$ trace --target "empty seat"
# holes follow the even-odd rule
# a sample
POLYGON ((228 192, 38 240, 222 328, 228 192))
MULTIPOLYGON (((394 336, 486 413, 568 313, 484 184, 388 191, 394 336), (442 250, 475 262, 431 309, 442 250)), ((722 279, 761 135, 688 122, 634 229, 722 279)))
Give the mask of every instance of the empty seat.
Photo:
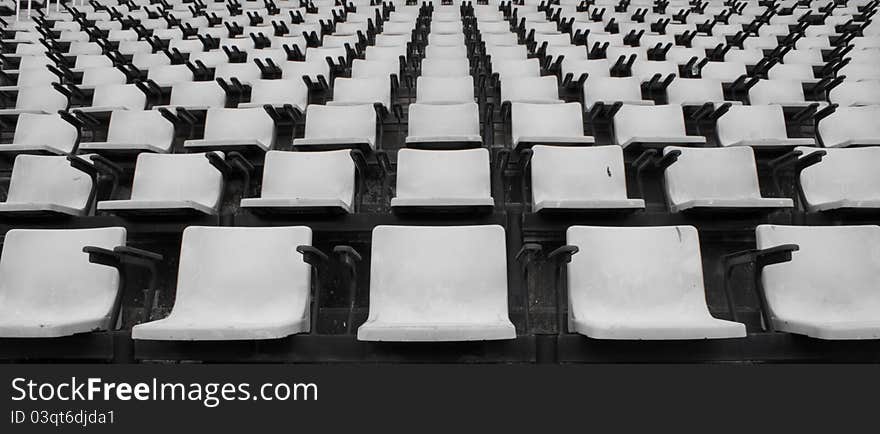
POLYGON ((67 97, 55 89, 51 86, 36 86, 32 87, 19 88, 16 96, 15 105, 13 108, 0 109, 0 116, 7 115, 15 115, 23 113, 52 114, 60 110, 66 110, 69 102, 67 97))
POLYGON ((394 211, 441 211, 477 209, 483 211, 490 211, 495 204, 491 194, 491 181, 489 153, 486 148, 479 149, 431 151, 427 150, 401 149, 397 157, 396 196, 391 201, 391 206, 394 211))
POLYGON ((302 80, 291 79, 289 80, 284 79, 280 80, 260 80, 254 81, 251 85, 251 96, 249 102, 243 102, 238 104, 238 108, 250 108, 261 107, 267 104, 275 106, 281 106, 288 104, 301 111, 304 111, 308 102, 308 88, 302 80))
POLYGON ((111 249, 125 244, 126 230, 120 227, 66 230, 33 230, 13 229, 6 234, 0 259, 0 314, 0 336, 10 338, 29 338, 60 337, 112 328, 120 290, 120 274, 115 268, 89 263, 89 254, 83 253, 83 248, 89 246, 111 249))
POLYGON ((462 77, 470 75, 470 65, 467 58, 444 59, 424 58, 421 63, 421 76, 426 77, 462 77))
POLYGON ((153 109, 157 109, 163 107, 173 109, 178 107, 190 110, 207 110, 211 108, 223 108, 226 104, 226 94, 223 88, 215 81, 203 81, 199 82, 187 82, 175 84, 171 90, 169 105, 163 106, 154 106, 153 109))
POLYGON ((804 89, 801 81, 791 80, 760 80, 748 90, 750 105, 760 105, 777 104, 788 107, 801 107, 815 103, 821 105, 826 105, 826 102, 806 101, 804 93, 804 89))
POLYGON ((183 231, 175 301, 170 314, 164 319, 133 326, 131 338, 141 340, 189 341, 242 340, 275 339, 310 330, 309 316, 311 283, 311 268, 295 250, 300 245, 310 246, 312 242, 311 228, 305 226, 260 228, 205 227, 191 226, 183 231))
POLYGON ((313 212, 337 212, 350 213, 355 212, 356 178, 356 166, 348 150, 319 152, 294 152, 270 151, 266 153, 260 197, 242 199, 241 207, 261 214, 283 214, 313 212))
POLYGON ((518 149, 536 144, 552 144, 585 145, 594 143, 594 138, 584 134, 583 117, 582 109, 580 103, 546 104, 513 103, 511 108, 512 140, 514 147, 518 149))
MULTIPOLYGON (((863 148, 835 149, 824 149, 825 154, 819 163, 802 169, 799 179, 805 201, 806 208, 810 211, 816 211, 880 209, 880 173, 876 170, 880 161, 880 147, 865 147, 863 148)), ((820 149, 818 148, 799 147, 795 149, 801 151, 803 159, 820 149)))
MULTIPOLYGON (((817 131, 818 137, 825 148, 839 147, 876 145, 880 144, 880 125, 877 121, 880 116, 880 106, 866 106, 862 107, 838 107, 835 112, 819 121, 817 131)), ((813 143, 806 143, 803 145, 810 145, 813 143)))
POLYGON ((115 110, 143 110, 147 102, 147 95, 134 84, 116 84, 96 87, 93 94, 92 105, 88 107, 80 107, 76 109, 83 112, 111 112, 115 110))
POLYGON ((625 148, 632 145, 643 146, 660 146, 672 144, 705 144, 705 138, 701 136, 691 136, 687 135, 682 107, 677 105, 648 106, 624 105, 616 113, 613 120, 614 135, 617 144, 625 148))
POLYGON ((371 78, 338 78, 334 81, 333 88, 333 100, 327 103, 331 105, 373 104, 378 103, 390 110, 391 106, 391 83, 389 79, 385 77, 375 77, 371 78))
POLYGON ((560 102, 556 77, 550 76, 545 77, 517 77, 504 79, 501 84, 501 102, 507 102, 553 103, 560 102))
POLYGON ((10 179, 6 200, 0 204, 0 216, 34 217, 58 215, 80 216, 87 212, 93 188, 92 178, 86 173, 72 167, 66 156, 52 156, 18 155, 15 159, 10 179))
POLYGON ((764 267, 761 278, 768 313, 775 329, 822 339, 880 339, 880 294, 877 290, 877 283, 880 279, 880 262, 876 254, 880 239, 880 226, 795 226, 759 225, 756 230, 757 246, 759 250, 794 243, 800 248, 791 254, 791 261, 764 267))
POLYGON ((418 226, 380 226, 373 229, 370 280, 369 315, 367 320, 358 330, 358 339, 364 341, 462 341, 512 339, 516 337, 515 328, 508 318, 506 251, 505 232, 501 226, 458 226, 440 227, 418 226))
POLYGON ((586 80, 584 87, 584 100, 588 109, 592 107, 597 103, 611 104, 617 102, 632 105, 653 105, 654 101, 642 99, 641 82, 636 77, 604 77, 600 76, 594 77, 592 76, 586 80))
POLYGON ((221 172, 211 164, 204 154, 162 154, 142 153, 138 155, 133 178, 130 200, 107 200, 98 202, 97 210, 126 216, 157 215, 212 215, 217 213, 223 190, 223 180, 221 172))
POLYGON ((618 146, 573 147, 561 146, 539 146, 532 147, 533 154, 530 161, 531 191, 533 212, 564 211, 589 211, 632 210, 644 208, 645 204, 642 199, 629 199, 627 195, 625 169, 622 149, 618 146))
POLYGON ((814 140, 810 138, 788 138, 784 114, 781 105, 764 105, 762 106, 733 106, 717 120, 717 134, 720 146, 786 147, 797 146, 808 146, 814 144, 814 140))
POLYGON ((377 116, 373 105, 330 106, 324 105, 308 105, 306 112, 305 132, 303 138, 294 139, 293 144, 295 148, 302 150, 323 150, 355 147, 367 151, 377 148, 377 116))
POLYGON ((474 102, 474 84, 473 77, 469 76, 463 76, 459 77, 418 77, 416 80, 416 103, 430 103, 434 104, 441 103, 456 104, 474 102))
POLYGON ((165 118, 157 111, 140 111, 116 110, 112 112, 106 142, 84 142, 80 144, 79 149, 84 150, 102 152, 127 152, 146 151, 162 153, 170 152, 175 136, 174 124, 165 118))
POLYGON ((580 249, 567 265, 569 312, 568 326, 570 330, 597 339, 629 339, 664 340, 733 338, 747 336, 744 324, 713 318, 707 307, 703 279, 700 245, 696 228, 689 226, 641 227, 606 227, 572 226, 566 232, 567 243, 580 249))
POLYGON ((40 114, 22 113, 18 117, 12 142, 11 144, 0 144, 0 152, 64 154, 70 153, 77 144, 78 136, 77 128, 69 123, 57 114, 40 114))
POLYGON ((151 67, 148 72, 147 77, 161 87, 171 87, 178 83, 188 82, 193 81, 194 76, 192 70, 186 65, 162 65, 151 67))
POLYGON ((703 78, 704 79, 688 79, 676 78, 666 89, 669 104, 676 104, 685 106, 690 105, 697 105, 701 106, 706 103, 720 104, 727 102, 725 98, 722 84, 720 80, 703 78))
POLYGON ((845 81, 841 84, 829 91, 829 101, 844 107, 849 106, 880 105, 880 81, 869 81, 853 82, 845 81))
POLYGON ((752 149, 748 147, 720 148, 687 148, 670 146, 663 149, 664 155, 676 151, 680 153, 677 160, 665 169, 664 176, 667 198, 671 211, 676 212, 691 210, 731 210, 735 211, 793 207, 793 201, 788 198, 765 198, 761 196, 756 163, 752 149))
POLYGON ((443 148, 478 147, 482 145, 482 139, 480 135, 480 124, 478 103, 473 102, 461 104, 426 104, 414 103, 409 105, 408 132, 406 139, 406 146, 443 148))
POLYGON ((209 109, 206 116, 204 138, 199 140, 188 140, 184 142, 184 147, 188 149, 238 149, 247 150, 254 149, 267 151, 273 147, 275 138, 275 122, 262 107, 233 109, 215 108, 209 109))

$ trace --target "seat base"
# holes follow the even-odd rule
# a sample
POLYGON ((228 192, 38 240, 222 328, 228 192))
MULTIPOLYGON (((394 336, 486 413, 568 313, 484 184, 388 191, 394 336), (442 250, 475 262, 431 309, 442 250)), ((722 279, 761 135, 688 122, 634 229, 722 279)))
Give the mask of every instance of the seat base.
POLYGON ((386 323, 375 321, 368 321, 358 329, 357 338, 360 341, 416 342, 470 341, 516 339, 516 334, 513 324, 509 322, 478 324, 408 324, 386 323))
POLYGON ((771 212, 778 208, 792 208, 794 204, 793 200, 789 198, 745 198, 743 199, 696 199, 676 204, 670 204, 670 208, 672 212, 711 213, 715 213, 730 212, 734 213, 755 212, 771 212))
POLYGON ((543 200, 533 204, 533 212, 552 213, 594 213, 631 212, 645 208, 645 203, 643 199, 600 199, 596 200, 543 200))
POLYGON ((776 318, 773 320, 776 330, 803 335, 818 339, 827 340, 865 340, 880 339, 880 320, 868 321, 814 322, 790 319, 790 320, 776 318))
POLYGON ((400 198, 392 198, 390 205, 394 213, 403 214, 431 213, 450 214, 475 213, 490 213, 494 208, 494 200, 490 198, 400 198))
POLYGON ((623 322, 572 320, 568 326, 576 332, 595 339, 632 340, 686 340, 740 338, 747 336, 745 324, 713 318, 672 318, 664 321, 637 321, 623 322))
POLYGON ((216 214, 216 209, 191 201, 153 201, 131 200, 112 200, 98 202, 97 211, 108 212, 121 216, 128 217, 178 216, 207 215, 212 215, 216 214))
POLYGON ((308 319, 292 319, 286 322, 274 324, 268 323, 249 323, 241 322, 193 321, 185 319, 177 319, 172 316, 165 319, 137 325, 132 328, 132 339, 139 340, 182 341, 216 341, 277 339, 300 333, 308 332, 310 326, 308 319))
POLYGON ((84 214, 84 209, 78 209, 61 205, 45 203, 0 203, 0 219, 7 218, 29 218, 52 217, 63 217, 80 216, 84 214))
POLYGON ((278 216, 304 214, 335 214, 333 215, 353 213, 352 207, 341 200, 331 199, 294 199, 272 198, 246 198, 241 200, 241 208, 249 210, 257 215, 278 216))
POLYGON ((352 138, 308 139, 302 138, 293 140, 293 148, 298 151, 326 151, 348 149, 358 149, 366 155, 372 154, 374 147, 370 141, 359 138, 352 138))
POLYGON ((473 149, 483 147, 482 138, 478 136, 444 137, 418 137, 410 136, 406 138, 406 147, 415 149, 438 150, 473 149))

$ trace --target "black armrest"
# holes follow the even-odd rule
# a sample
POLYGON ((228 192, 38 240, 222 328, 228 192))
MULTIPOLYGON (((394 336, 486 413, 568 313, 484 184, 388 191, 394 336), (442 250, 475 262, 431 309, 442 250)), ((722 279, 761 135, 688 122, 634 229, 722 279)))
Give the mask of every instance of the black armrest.
MULTIPOLYGON (((112 250, 91 246, 83 247, 83 251, 89 255, 89 262, 116 268, 124 280, 125 273, 124 265, 129 265, 146 269, 150 275, 148 286, 145 290, 143 323, 150 320, 154 297, 158 284, 158 264, 164 259, 162 255, 144 250, 126 246, 117 246, 112 250)), ((112 322, 116 323, 121 312, 120 305, 122 297, 118 297, 114 311, 114 318, 112 322)))
POLYGON ((729 311, 733 320, 737 322, 737 317, 733 302, 733 298, 730 286, 730 279, 733 269, 738 266, 755 264, 754 279, 754 288, 757 293, 765 330, 774 331, 773 319, 769 309, 760 276, 765 266, 787 262, 792 259, 792 253, 799 250, 799 246, 795 244, 786 244, 764 249, 752 249, 722 256, 724 267, 724 281, 729 311))
POLYGON ((535 243, 524 243, 523 245, 516 255, 515 260, 521 263, 524 269, 540 256, 542 252, 542 245, 535 243))
POLYGON ((316 268, 322 267, 324 265, 329 261, 329 257, 324 253, 315 247, 307 245, 301 245, 296 247, 296 251, 302 255, 303 261, 316 268))
POLYGON ((231 165, 222 157, 218 153, 214 152, 207 152, 205 155, 210 164, 214 167, 221 173, 223 178, 226 179, 230 178, 232 175, 233 169, 231 165))

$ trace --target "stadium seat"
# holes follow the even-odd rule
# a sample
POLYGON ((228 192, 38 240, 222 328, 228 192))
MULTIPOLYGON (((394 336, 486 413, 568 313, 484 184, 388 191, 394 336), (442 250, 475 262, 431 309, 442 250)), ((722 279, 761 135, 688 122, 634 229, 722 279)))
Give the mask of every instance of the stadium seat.
POLYGON ((22 113, 18 117, 12 142, 11 144, 0 144, 0 153, 32 153, 65 154, 72 152, 77 144, 78 136, 77 128, 57 114, 40 114, 22 113))
POLYGON ((720 148, 689 148, 670 146, 663 149, 664 156, 673 153, 678 154, 677 159, 665 169, 664 176, 667 197, 670 209, 674 212, 693 210, 725 210, 738 211, 754 209, 789 208, 794 206, 790 198, 765 198, 761 196, 755 159, 752 149, 748 147, 720 148))
POLYGON ((700 145, 706 142, 704 137, 687 135, 682 107, 677 105, 647 106, 632 105, 624 104, 614 116, 613 121, 614 132, 616 143, 624 148, 631 146, 653 146, 678 145, 700 145))
POLYGON ((396 196, 391 201, 392 211, 456 211, 469 210, 490 211, 494 206, 494 201, 491 195, 491 177, 489 151, 484 148, 479 149, 434 151, 411 149, 401 149, 398 153, 396 181, 396 196))
POLYGON ((829 93, 829 101, 842 107, 853 106, 880 105, 880 81, 869 81, 853 82, 845 81, 838 86, 832 89, 829 93))
POLYGON ((112 112, 106 142, 84 142, 80 144, 79 149, 85 151, 92 151, 100 153, 129 152, 147 151, 151 152, 164 153, 170 152, 174 140, 175 132, 174 124, 165 118, 157 111, 140 111, 116 110, 112 112))
POLYGON ((538 103, 553 103, 562 102, 559 97, 556 77, 549 76, 545 77, 516 77, 504 79, 501 84, 501 99, 502 103, 507 102, 538 103))
POLYGON ((66 230, 35 230, 13 229, 6 234, 0 259, 0 296, 4 301, 0 306, 0 336, 8 338, 35 338, 58 337, 114 328, 114 311, 118 310, 118 301, 120 289, 120 275, 116 269, 90 263, 89 256, 83 252, 84 247, 91 246, 108 249, 125 245, 126 229, 119 227, 66 230))
POLYGON ((811 138, 789 138, 787 133, 785 119, 782 107, 778 105, 748 106, 733 106, 717 120, 717 132, 719 143, 723 147, 734 146, 749 146, 763 148, 773 148, 814 145, 815 141, 811 138))
POLYGON ((377 116, 373 105, 330 106, 320 105, 308 105, 306 112, 305 134, 303 138, 294 139, 293 146, 299 150, 323 150, 345 148, 358 148, 364 151, 369 152, 380 147, 377 141, 377 116))
POLYGON ((166 318, 137 325, 132 328, 132 338, 138 340, 188 341, 247 340, 275 339, 310 330, 311 267, 295 249, 299 246, 310 246, 312 242, 312 230, 304 226, 261 228, 240 228, 189 226, 183 233, 174 306, 166 318))
POLYGON ((515 328, 508 318, 506 253, 505 230, 500 226, 380 226, 373 228, 370 279, 370 303, 368 320, 358 329, 357 336, 360 341, 462 341, 512 339, 516 337, 515 328))
POLYGON ((880 123, 876 122, 880 114, 880 106, 866 106, 862 107, 839 107, 831 114, 818 121, 817 135, 820 143, 827 148, 858 146, 880 145, 880 123))
POLYGON ((572 226, 566 232, 567 243, 578 249, 567 266, 569 311, 569 330, 597 339, 664 340, 735 338, 747 336, 744 324, 714 318, 707 309, 703 278, 700 245, 696 228, 688 226, 632 227, 606 227, 572 226))
POLYGON ((147 95, 137 85, 131 84, 117 84, 113 85, 98 86, 94 90, 91 106, 85 107, 78 107, 76 110, 89 113, 104 112, 111 112, 115 110, 144 110, 147 103, 147 95))
POLYGON ((437 59, 431 58, 426 58, 421 63, 421 77, 462 77, 469 76, 470 72, 470 65, 467 58, 446 59, 442 58, 437 59))
POLYGON ((356 163, 348 150, 319 152, 296 152, 270 151, 266 153, 260 197, 241 199, 241 207, 260 214, 291 214, 313 212, 342 213, 352 213, 356 211, 357 181, 356 163))
POLYGON ((865 210, 875 210, 880 209, 880 175, 876 169, 880 159, 880 148, 872 147, 841 149, 827 149, 799 147, 794 150, 802 152, 801 160, 816 152, 824 152, 819 162, 802 169, 799 179, 804 196, 806 208, 810 211, 865 210))
POLYGON ((409 105, 408 134, 406 141, 407 147, 416 147, 442 149, 452 149, 466 147, 478 147, 482 145, 482 139, 480 135, 479 105, 474 102, 459 104, 426 104, 414 103, 409 105))
POLYGON ((880 278, 880 262, 875 253, 880 241, 880 226, 795 226, 761 225, 756 228, 757 249, 769 249, 780 246, 797 245, 797 251, 791 252, 791 260, 762 268, 761 279, 766 306, 763 307, 776 330, 805 335, 820 339, 880 339, 880 296, 876 285, 880 278))
MULTIPOLYGON (((128 217, 178 215, 213 215, 217 213, 223 191, 223 174, 208 159, 205 154, 162 154, 142 153, 137 156, 130 198, 126 200, 106 200, 97 202, 97 210, 128 217)), ((223 153, 217 153, 222 159, 223 153)))
POLYGON ((741 104, 741 102, 735 101, 728 101, 725 97, 723 87, 720 80, 710 79, 699 79, 677 78, 670 83, 666 90, 669 104, 676 104, 684 106, 701 106, 706 103, 711 103, 718 105, 727 102, 734 104, 741 104))
POLYGON ((625 169, 622 149, 618 146, 571 147, 565 146, 547 146, 540 145, 532 147, 532 155, 529 162, 531 182, 532 212, 634 210, 644 208, 645 204, 642 199, 630 199, 627 194, 625 169))
POLYGON ((595 142, 593 137, 584 135, 583 115, 580 103, 548 104, 513 103, 511 108, 512 142, 516 150, 536 144, 552 144, 587 145, 595 142))
POLYGON ((425 104, 429 103, 434 104, 454 104, 469 103, 474 101, 474 84, 473 77, 469 76, 455 77, 420 77, 416 78, 416 102, 425 104))
POLYGON ((375 77, 371 78, 338 78, 334 81, 333 88, 333 99, 326 104, 331 105, 380 104, 390 111, 391 107, 391 81, 385 77, 375 77))
POLYGON ((199 140, 188 140, 184 142, 184 147, 189 150, 219 150, 223 149, 238 150, 247 150, 256 149, 262 151, 267 151, 273 148, 275 137, 275 123, 268 113, 262 108, 244 108, 238 109, 210 108, 206 116, 204 138, 199 140))
POLYGON ((73 167, 65 156, 22 155, 16 156, 11 175, 6 200, 0 203, 0 216, 31 217, 52 216, 56 215, 79 216, 87 214, 93 192, 93 179, 85 172, 73 167))
POLYGON ((279 107, 289 104, 303 113, 308 103, 308 88, 302 80, 283 80, 257 80, 251 84, 251 96, 249 102, 243 102, 238 104, 238 108, 252 108, 261 107, 267 104, 277 107, 279 107))
POLYGON ((67 109, 69 102, 66 96, 51 86, 38 86, 34 87, 27 87, 18 89, 15 100, 14 107, 8 108, 0 109, 0 116, 7 116, 16 115, 24 113, 43 114, 52 114, 58 111, 67 109))
POLYGON ((654 101, 643 99, 641 88, 641 83, 636 77, 595 77, 591 76, 584 82, 584 99, 586 107, 590 110, 596 103, 611 104, 618 102, 630 105, 653 105, 654 101))

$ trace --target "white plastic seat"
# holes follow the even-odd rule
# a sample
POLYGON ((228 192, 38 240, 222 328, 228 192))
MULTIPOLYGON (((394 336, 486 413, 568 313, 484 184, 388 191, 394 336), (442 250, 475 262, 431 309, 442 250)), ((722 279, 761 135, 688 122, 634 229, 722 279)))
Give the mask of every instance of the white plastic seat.
POLYGON ((465 77, 470 75, 470 65, 467 58, 453 59, 444 59, 424 58, 421 63, 421 76, 426 77, 465 77))
POLYGON ((626 176, 622 148, 616 145, 587 147, 549 146, 537 145, 532 148, 533 153, 530 163, 532 203, 533 212, 566 210, 597 211, 605 210, 640 209, 645 207, 644 199, 628 199, 626 187, 626 176))
POLYGON ((744 324, 714 318, 708 310, 704 288, 700 247, 697 230, 691 226, 631 227, 607 227, 574 226, 567 228, 567 244, 580 248, 567 265, 569 312, 568 324, 569 330, 597 339, 656 340, 712 339, 746 337, 746 329, 744 324))
POLYGON ((653 146, 672 144, 684 145, 689 144, 704 144, 706 140, 701 136, 687 136, 682 106, 670 105, 653 106, 623 105, 616 113, 613 120, 614 136, 617 144, 625 148, 632 145, 653 146))
POLYGON ((178 83, 188 82, 193 81, 194 76, 192 70, 186 65, 159 65, 151 67, 148 71, 147 78, 154 81, 159 87, 171 87, 178 83))
POLYGON ((616 102, 620 102, 629 105, 653 105, 654 101, 643 99, 641 89, 641 83, 637 77, 596 77, 590 76, 584 84, 584 100, 588 109, 592 108, 597 103, 612 104, 616 102))
POLYGON ((170 96, 169 105, 155 106, 152 109, 166 108, 171 109, 172 113, 178 107, 193 111, 206 110, 213 108, 221 108, 225 106, 226 102, 226 94, 223 88, 215 81, 200 81, 198 82, 189 82, 177 83, 172 87, 170 96))
POLYGON ((478 104, 474 102, 459 104, 428 104, 414 103, 409 105, 407 146, 434 146, 447 147, 456 144, 470 147, 481 145, 479 110, 478 104))
POLYGON ((545 104, 513 103, 511 108, 512 140, 514 147, 519 149, 526 145, 541 144, 587 145, 595 142, 594 138, 584 134, 582 106, 578 103, 545 104))
POLYGON ((503 79, 501 83, 501 102, 547 103, 555 103, 560 102, 556 77, 550 76, 545 77, 516 77, 503 79))
POLYGON ((723 82, 730 83, 735 81, 740 77, 747 74, 747 70, 745 64, 734 62, 708 62, 700 71, 701 78, 717 79, 723 82))
POLYGON ((759 225, 756 230, 757 248, 764 249, 786 244, 796 244, 800 249, 792 253, 790 261, 764 267, 761 280, 771 320, 776 330, 805 335, 820 339, 880 339, 880 294, 877 290, 877 283, 880 279, 880 261, 875 253, 880 242, 880 226, 795 226, 759 225))
POLYGON ((827 148, 876 145, 880 144, 880 123, 876 122, 880 114, 880 106, 866 106, 862 107, 838 107, 835 112, 819 121, 817 130, 818 136, 823 146, 827 148))
POLYGON ((370 302, 368 319, 358 330, 358 341, 461 341, 514 339, 516 334, 507 312, 507 278, 505 233, 501 226, 455 226, 441 227, 419 226, 379 226, 373 229, 370 280, 370 302))
POLYGON ((128 78, 127 78, 126 74, 119 69, 111 66, 112 67, 99 67, 87 68, 83 70, 81 83, 77 86, 83 89, 93 89, 98 86, 118 84, 126 84, 128 78))
POLYGON ((0 311, 0 336, 7 338, 43 338, 67 336, 112 328, 111 320, 120 290, 120 276, 115 268, 90 263, 88 254, 83 253, 83 247, 92 246, 108 249, 125 245, 126 230, 120 226, 107 228, 64 230, 35 230, 13 229, 6 234, 0 259, 0 311))
POLYGON ((309 317, 311 282, 311 266, 305 263, 295 248, 300 245, 312 245, 312 230, 305 226, 261 228, 243 228, 190 226, 183 231, 175 302, 170 314, 164 319, 137 325, 132 328, 132 339, 141 340, 186 341, 253 340, 282 338, 297 333, 308 332, 310 328, 309 317))
POLYGON ((43 153, 64 155, 70 153, 76 144, 78 135, 75 127, 66 121, 58 114, 40 114, 22 113, 18 117, 12 142, 11 144, 0 144, 0 152, 27 153, 43 153))
POLYGON ((289 61, 281 64, 282 75, 282 79, 291 79, 302 80, 302 77, 307 77, 313 81, 318 81, 320 76, 326 80, 330 79, 330 67, 325 61, 313 61, 309 62, 297 61, 289 61))
POLYGON ((461 77, 418 77, 416 80, 416 103, 444 104, 456 104, 474 102, 474 84, 473 77, 469 76, 463 76, 461 77))
POLYGON ((290 213, 320 210, 341 211, 347 213, 355 212, 354 202, 356 169, 349 150, 338 150, 319 152, 294 152, 270 151, 266 153, 260 197, 241 199, 241 207, 260 213, 290 213))
POLYGON ((429 45, 425 47, 425 59, 466 59, 468 55, 467 47, 463 45, 441 46, 429 45))
POLYGON ((827 102, 806 101, 802 82, 794 80, 778 80, 760 80, 753 86, 749 90, 749 101, 751 105, 763 105, 776 104, 788 107, 803 107, 817 102, 821 107, 827 105, 827 102))
POLYGON ((41 156, 21 154, 15 157, 6 200, 0 204, 0 215, 25 217, 30 216, 59 215, 79 216, 87 213, 93 182, 89 175, 72 167, 65 156, 41 156))
POLYGON ((277 106, 282 106, 286 104, 290 104, 299 110, 304 111, 308 102, 308 88, 302 80, 297 80, 293 79, 289 80, 282 79, 280 80, 257 80, 251 84, 251 97, 249 102, 239 103, 238 108, 248 108, 261 107, 266 104, 277 106))
MULTIPOLYGON (((833 149, 824 149, 825 154, 819 163, 805 168, 800 175, 800 182, 806 202, 806 208, 810 211, 851 210, 860 209, 880 209, 880 173, 875 169, 880 161, 880 147, 865 147, 863 148, 833 149)), ((821 148, 799 147, 795 149, 802 152, 802 159, 821 148)))
POLYGON ((371 78, 338 78, 334 81, 333 88, 333 100, 328 102, 328 105, 341 105, 372 104, 379 103, 390 110, 391 106, 391 81, 386 77, 375 77, 371 78))
POLYGON ((302 150, 309 149, 337 149, 341 147, 353 147, 368 151, 377 148, 377 116, 373 105, 344 105, 337 106, 312 104, 307 107, 304 137, 293 140, 294 147, 302 150))
POLYGON ((183 154, 164 154, 142 153, 138 155, 134 173, 130 199, 126 200, 107 200, 98 202, 97 210, 116 214, 133 215, 198 214, 207 215, 216 215, 223 190, 223 180, 220 171, 211 164, 203 153, 183 154))
POLYGON ((382 77, 389 79, 392 75, 396 77, 400 77, 400 63, 396 60, 373 60, 353 59, 352 66, 351 78, 363 78, 382 77))
POLYGON ((847 80, 854 81, 876 80, 880 80, 880 68, 878 68, 878 63, 875 56, 874 62, 856 63, 851 63, 844 66, 838 71, 838 76, 846 76, 847 80))
POLYGON ((540 62, 537 58, 525 60, 497 60, 492 62, 492 70, 493 74, 497 74, 501 81, 512 78, 527 77, 540 77, 540 62))
MULTIPOLYGON (((722 84, 720 80, 703 78, 699 79, 676 78, 666 89, 669 104, 676 104, 685 106, 690 105, 697 105, 701 106, 706 103, 721 104, 726 103, 722 84)), ((734 101, 733 104, 742 104, 734 101)))
POLYGON ((438 151, 410 149, 401 149, 398 153, 396 183, 396 196, 391 201, 391 208, 396 211, 418 209, 427 210, 460 209, 473 209, 490 210, 495 205, 491 193, 491 182, 489 152, 484 148, 461 150, 442 150, 438 151))
POLYGON ((789 138, 787 134, 785 119, 782 107, 778 105, 744 106, 734 106, 718 119, 716 131, 718 136, 719 144, 724 147, 733 146, 774 147, 809 146, 815 143, 812 138, 789 138))
POLYGON ((692 210, 740 210, 782 208, 794 207, 791 198, 765 198, 761 196, 756 163, 753 151, 748 147, 718 148, 688 148, 671 146, 664 148, 664 155, 674 151, 680 151, 678 159, 665 170, 664 176, 667 199, 671 212, 678 212, 692 210))
POLYGON ((812 65, 788 63, 789 64, 777 64, 768 70, 767 75, 768 79, 773 80, 785 80, 798 81, 804 83, 815 83, 819 81, 816 77, 812 65))
POLYGON ((79 149, 100 152, 118 152, 147 151, 161 153, 169 153, 174 140, 175 132, 174 124, 167 120, 157 111, 142 111, 116 110, 112 112, 106 142, 84 142, 80 144, 79 149))
POLYGON ((428 44, 431 45, 443 46, 464 45, 465 43, 464 33, 452 34, 448 34, 428 33, 428 44))
POLYGON ((0 109, 0 116, 7 115, 15 115, 24 113, 45 114, 54 114, 59 110, 63 110, 67 108, 69 102, 66 96, 57 91, 51 86, 36 86, 32 87, 26 87, 18 89, 14 108, 0 109))
POLYGON ((230 63, 219 65, 215 68, 214 78, 221 78, 228 81, 232 78, 236 78, 241 82, 245 84, 250 84, 255 81, 260 80, 262 76, 262 72, 258 66, 252 62, 245 63, 230 63))
POLYGON ((269 115, 261 106, 257 108, 242 108, 238 109, 212 108, 207 111, 204 138, 199 140, 188 140, 184 142, 184 147, 190 149, 223 149, 252 148, 267 151, 273 147, 275 138, 275 123, 269 115))
POLYGON ((0 86, 0 91, 14 91, 24 87, 48 86, 52 83, 61 80, 58 76, 44 66, 42 67, 38 67, 19 70, 16 83, 4 86, 0 86))
POLYGON ((146 107, 147 99, 146 94, 134 84, 116 84, 96 87, 93 94, 92 105, 88 107, 80 107, 75 109, 84 112, 111 112, 115 110, 142 110, 146 107))
POLYGON ((829 91, 829 101, 844 107, 852 106, 880 105, 880 80, 872 81, 861 81, 851 82, 846 80, 836 87, 829 91))

